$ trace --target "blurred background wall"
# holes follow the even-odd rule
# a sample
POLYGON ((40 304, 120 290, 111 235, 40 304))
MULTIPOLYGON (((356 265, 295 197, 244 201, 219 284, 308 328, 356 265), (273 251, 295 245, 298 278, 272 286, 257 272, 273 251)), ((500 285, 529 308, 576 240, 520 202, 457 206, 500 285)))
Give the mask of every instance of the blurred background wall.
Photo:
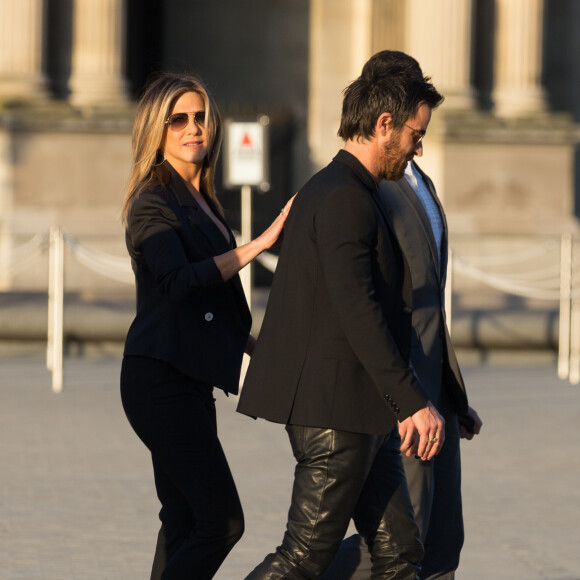
MULTIPOLYGON (((487 262, 498 276, 522 270, 520 280, 530 279, 530 267, 557 279, 560 235, 577 232, 580 194, 577 122, 580 117, 580 2, 572 0, 212 0, 0 0, 0 290, 6 292, 42 292, 46 287, 46 252, 20 269, 18 250, 56 224, 89 249, 127 260, 119 214, 123 190, 130 168, 130 135, 136 99, 151 73, 162 70, 194 72, 207 83, 225 118, 253 120, 263 113, 271 117, 269 149, 271 188, 266 194, 253 192, 254 232, 261 231, 306 179, 331 159, 342 144, 336 136, 343 88, 359 74, 363 63, 372 53, 386 48, 402 50, 414 56, 447 99, 433 117, 420 164, 433 179, 447 211, 453 252, 478 267, 487 262)), ((455 325, 459 335, 463 319, 473 343, 477 314, 528 313, 513 324, 525 329, 524 319, 541 314, 536 330, 540 344, 553 345, 558 288, 522 291, 512 279, 512 294, 498 291, 476 277, 453 277, 455 325)), ((103 294, 121 299, 133 296, 133 286, 99 274, 68 257, 65 283, 68 292, 90 299, 103 294)), ((239 228, 240 192, 223 188, 219 171, 218 186, 231 223, 239 228)), ((255 266, 255 283, 267 287, 272 274, 259 264, 255 266)), ((529 328, 511 342, 530 339, 529 328)))

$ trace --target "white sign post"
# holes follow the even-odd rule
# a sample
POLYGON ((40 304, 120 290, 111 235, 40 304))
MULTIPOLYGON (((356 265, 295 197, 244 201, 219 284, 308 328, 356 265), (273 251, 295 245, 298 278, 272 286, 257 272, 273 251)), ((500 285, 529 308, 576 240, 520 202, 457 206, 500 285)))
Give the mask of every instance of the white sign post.
MULTIPOLYGON (((256 122, 241 122, 226 119, 225 126, 224 155, 224 186, 229 189, 236 187, 241 187, 241 231, 242 243, 246 243, 252 240, 251 224, 252 220, 252 203, 251 188, 256 187, 264 193, 270 189, 269 179, 267 150, 268 146, 268 132, 269 118, 263 114, 256 122)), ((250 264, 240 272, 240 275, 248 303, 251 309, 251 290, 252 272, 250 264)))

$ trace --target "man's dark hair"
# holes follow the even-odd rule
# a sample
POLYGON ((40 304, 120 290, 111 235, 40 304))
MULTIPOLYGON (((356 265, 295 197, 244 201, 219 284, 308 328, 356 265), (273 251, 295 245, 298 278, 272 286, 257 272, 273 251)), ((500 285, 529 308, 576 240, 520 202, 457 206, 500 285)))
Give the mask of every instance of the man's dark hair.
POLYGON ((377 118, 386 111, 392 115, 394 129, 400 129, 408 119, 415 114, 420 104, 424 103, 434 110, 443 100, 443 96, 436 90, 429 77, 424 76, 416 60, 402 52, 385 50, 375 54, 365 63, 360 77, 354 81, 345 89, 340 126, 338 132, 339 137, 345 140, 357 138, 369 139, 373 137, 377 118))
POLYGON ((423 80, 424 76, 421 68, 417 60, 403 52, 391 50, 384 50, 374 54, 365 64, 362 70, 361 77, 368 76, 378 69, 384 70, 384 74, 397 75, 402 75, 423 80))

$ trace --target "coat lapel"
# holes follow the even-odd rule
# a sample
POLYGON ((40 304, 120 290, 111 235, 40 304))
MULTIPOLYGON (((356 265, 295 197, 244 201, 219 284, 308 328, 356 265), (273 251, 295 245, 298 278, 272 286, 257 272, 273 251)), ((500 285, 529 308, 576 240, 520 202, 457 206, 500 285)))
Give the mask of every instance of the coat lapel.
MULTIPOLYGON (((229 226, 217 211, 210 200, 205 198, 215 215, 225 225, 231 240, 226 239, 206 213, 198 204, 187 188, 181 177, 168 162, 171 175, 169 186, 176 198, 181 208, 196 242, 203 244, 208 256, 214 256, 225 253, 236 247, 235 237, 229 226)), ((245 312, 248 308, 241 282, 239 276, 234 276, 228 281, 235 289, 243 306, 245 312)))
POLYGON ((426 242, 432 255, 434 266, 438 276, 438 265, 437 248, 431 225, 424 207, 418 196, 404 177, 396 183, 400 190, 405 202, 411 206, 413 212, 416 214, 418 222, 420 225, 421 234, 425 237, 426 242))
MULTIPOLYGON (((424 182, 427 186, 439 210, 443 227, 443 233, 441 247, 441 273, 439 277, 442 286, 444 287, 447 268, 448 250, 448 230, 446 218, 442 205, 439 199, 434 186, 431 180, 413 160, 414 166, 420 174, 424 182)), ((414 196, 418 201, 426 220, 429 220, 422 204, 415 194, 414 196)), ((435 246, 435 256, 436 254, 436 247, 434 238, 432 234, 432 229, 430 226, 427 230, 431 233, 430 238, 435 246)), ((409 185, 406 179, 404 179, 405 183, 409 185)))
POLYGON ((182 209, 193 232, 202 234, 196 237, 203 239, 209 255, 216 255, 224 253, 230 250, 233 246, 234 237, 229 227, 222 219, 209 200, 208 203, 216 215, 228 230, 230 238, 229 243, 218 229, 211 219, 199 205, 187 188, 183 180, 175 170, 168 163, 171 173, 171 179, 169 185, 182 209))

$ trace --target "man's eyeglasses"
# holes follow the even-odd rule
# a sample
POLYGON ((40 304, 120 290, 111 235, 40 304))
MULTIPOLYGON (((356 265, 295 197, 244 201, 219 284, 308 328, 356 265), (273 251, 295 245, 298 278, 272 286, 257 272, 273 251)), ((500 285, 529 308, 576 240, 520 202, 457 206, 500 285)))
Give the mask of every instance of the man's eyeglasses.
POLYGON ((415 146, 422 142, 425 136, 425 133, 418 130, 405 123, 403 124, 410 129, 413 133, 413 138, 415 146))
POLYGON ((187 112, 173 114, 168 117, 165 123, 172 131, 179 131, 184 129, 188 124, 190 115, 191 117, 192 115, 194 124, 203 129, 205 125, 205 112, 203 111, 187 113, 187 112))

